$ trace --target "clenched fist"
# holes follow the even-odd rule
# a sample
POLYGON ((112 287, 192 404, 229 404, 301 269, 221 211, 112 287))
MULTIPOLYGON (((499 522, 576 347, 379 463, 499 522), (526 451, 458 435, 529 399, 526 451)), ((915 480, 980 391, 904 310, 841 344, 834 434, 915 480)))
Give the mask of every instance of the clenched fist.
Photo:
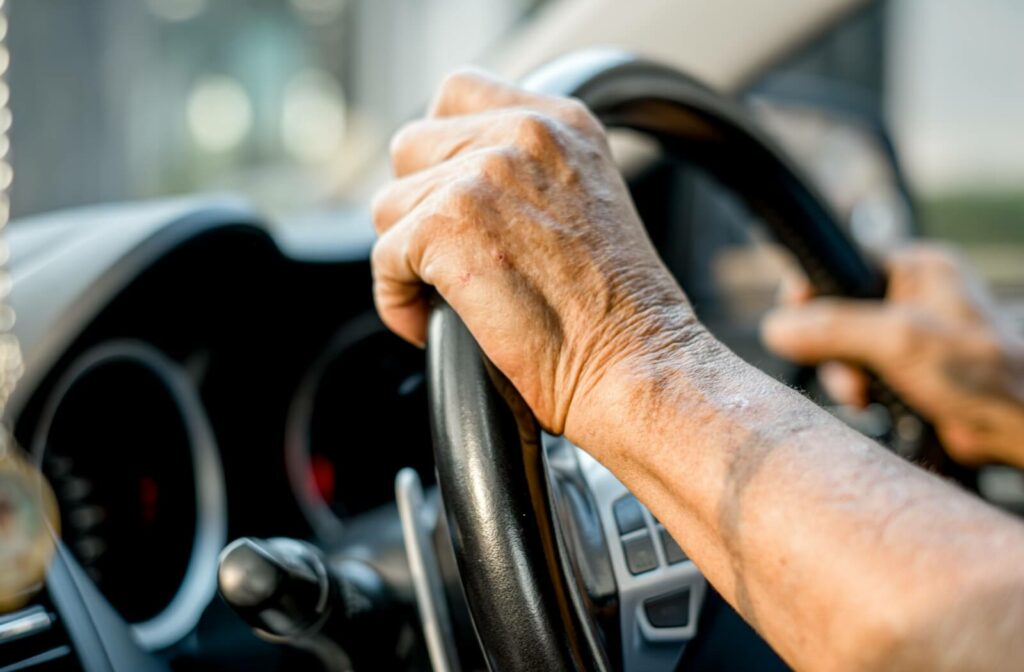
POLYGON ((825 365, 821 372, 826 388, 841 402, 859 406, 867 403, 867 378, 854 365, 870 368, 935 425, 950 455, 965 463, 999 461, 1024 466, 1024 341, 1001 321, 983 285, 953 251, 933 245, 919 245, 894 254, 888 263, 889 283, 887 299, 882 303, 831 299, 808 300, 806 288, 791 293, 790 304, 767 317, 763 331, 767 345, 780 354, 803 363, 825 365))
MULTIPOLYGON (((424 342, 432 285, 460 315, 487 355, 510 378, 547 430, 564 433, 606 465, 660 520, 709 581, 795 669, 1002 669, 1023 658, 1024 528, 1005 515, 887 452, 796 393, 732 355, 699 325, 683 294, 655 254, 612 161, 600 124, 577 102, 526 93, 478 74, 461 73, 446 80, 427 119, 409 125, 395 138, 392 152, 397 179, 376 198, 373 217, 381 236, 372 255, 376 302, 385 324, 413 343, 424 342)), ((889 303, 814 302, 779 315, 768 326, 769 341, 781 352, 803 361, 839 359, 877 369, 949 437, 957 417, 979 432, 994 426, 1013 403, 1011 357, 956 269, 891 274, 889 303)))
POLYGON ((711 340, 697 322, 681 290, 656 255, 612 159, 601 125, 579 101, 527 93, 475 71, 454 73, 443 84, 426 118, 409 124, 394 137, 391 152, 396 180, 384 188, 373 201, 373 219, 380 237, 372 255, 376 305, 385 324, 410 342, 424 344, 432 286, 459 314, 488 357, 514 383, 546 430, 573 435, 573 428, 601 421, 595 391, 616 372, 644 365, 672 343, 711 340))

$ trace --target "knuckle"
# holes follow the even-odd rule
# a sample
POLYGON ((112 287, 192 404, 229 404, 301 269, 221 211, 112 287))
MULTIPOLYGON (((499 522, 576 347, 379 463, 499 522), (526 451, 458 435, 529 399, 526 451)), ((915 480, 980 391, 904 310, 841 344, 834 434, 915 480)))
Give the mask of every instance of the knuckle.
POLYGON ((389 146, 389 153, 391 157, 393 165, 398 166, 415 142, 415 138, 418 137, 423 121, 413 121, 402 126, 392 137, 389 146))
POLYGON ((393 254, 392 247, 389 236, 381 236, 374 244, 371 251, 371 267, 374 277, 378 278, 383 270, 389 262, 393 254))
MULTIPOLYGON (((506 148, 497 148, 486 152, 481 156, 479 168, 480 177, 488 183, 495 185, 507 184, 515 171, 515 161, 513 152, 506 148)), ((473 192, 478 192, 479 188, 474 188, 473 192)))
POLYGON ((441 92, 457 93, 478 83, 481 78, 478 72, 470 68, 457 68, 446 75, 443 79, 440 88, 441 92))
POLYGON ((479 86, 482 78, 478 72, 468 68, 462 68, 447 74, 442 81, 438 89, 433 107, 435 112, 444 107, 450 102, 459 100, 470 91, 479 86))
POLYGON ((444 196, 444 210, 463 221, 471 217, 480 206, 481 191, 478 178, 474 176, 465 178, 455 183, 448 188, 444 196))
POLYGON ((594 130, 600 127, 599 122, 588 107, 578 99, 574 98, 570 98, 564 100, 560 106, 559 113, 561 117, 566 123, 575 128, 588 131, 594 130))
POLYGON ((389 194, 390 190, 387 186, 375 193, 371 202, 371 216, 374 227, 377 232, 381 233, 386 223, 386 218, 389 208, 389 194))
POLYGON ((528 111, 518 114, 515 123, 514 135, 516 144, 533 153, 542 153, 555 141, 555 128, 552 120, 535 111, 528 111))
POLYGON ((458 258, 461 248, 462 233, 456 225, 460 220, 442 212, 435 212, 420 218, 403 243, 401 254, 405 268, 415 268, 417 277, 428 284, 437 285, 438 268, 429 262, 440 255, 451 261, 458 258))

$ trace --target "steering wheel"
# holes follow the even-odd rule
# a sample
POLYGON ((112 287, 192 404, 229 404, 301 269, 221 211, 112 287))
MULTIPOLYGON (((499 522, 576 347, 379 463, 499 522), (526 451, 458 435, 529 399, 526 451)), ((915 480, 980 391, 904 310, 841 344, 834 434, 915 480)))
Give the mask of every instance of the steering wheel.
MULTIPOLYGON (((548 455, 537 423, 518 394, 484 356, 454 310, 442 303, 433 309, 427 343, 428 388, 437 474, 457 566, 479 642, 491 670, 603 670, 651 664, 651 657, 639 659, 626 638, 629 628, 608 627, 618 619, 634 619, 641 603, 624 593, 636 583, 631 567, 623 566, 613 507, 578 478, 570 496, 551 479, 548 455), (565 514, 565 507, 576 507, 573 515, 565 514)), ((733 102, 678 71, 617 52, 591 51, 570 55, 543 68, 524 82, 531 91, 579 97, 608 128, 626 127, 655 137, 666 151, 704 168, 742 198, 800 263, 817 293, 874 299, 884 295, 884 277, 850 241, 819 194, 771 140, 749 122, 746 113, 733 102)), ((912 412, 876 383, 876 400, 888 407, 895 423, 912 412)), ((654 537, 660 529, 647 513, 644 519, 654 537)), ((908 457, 921 457, 917 447, 901 451, 908 457)), ((666 550, 656 557, 665 564, 666 550)), ((650 619, 637 618, 650 629, 650 619)))

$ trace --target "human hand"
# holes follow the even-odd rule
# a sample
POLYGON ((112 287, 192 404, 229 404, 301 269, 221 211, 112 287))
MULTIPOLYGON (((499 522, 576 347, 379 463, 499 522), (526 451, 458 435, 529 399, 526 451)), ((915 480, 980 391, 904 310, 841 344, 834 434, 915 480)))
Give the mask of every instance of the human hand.
POLYGON ((895 254, 888 262, 889 285, 883 303, 825 298, 812 299, 805 283, 789 289, 788 304, 767 315, 761 331, 766 345, 780 355, 800 363, 821 365, 819 374, 827 390, 839 402, 857 406, 866 406, 868 379, 861 367, 872 370, 891 386, 903 399, 934 424, 949 455, 966 464, 1000 461, 1024 467, 1024 340, 1001 322, 986 289, 958 255, 937 245, 917 245, 895 254))
POLYGON ((441 87, 427 117, 407 125, 393 138, 391 153, 396 180, 379 192, 373 203, 373 221, 380 236, 372 256, 375 302, 385 325, 407 340, 423 345, 430 304, 426 285, 433 286, 461 317, 487 356, 513 382, 546 430, 573 435, 573 428, 598 423, 605 411, 595 400, 594 389, 606 383, 613 369, 650 359, 670 342, 711 340, 699 325, 680 288, 656 255, 612 159, 602 126, 579 101, 528 93, 474 71, 452 74, 441 87))

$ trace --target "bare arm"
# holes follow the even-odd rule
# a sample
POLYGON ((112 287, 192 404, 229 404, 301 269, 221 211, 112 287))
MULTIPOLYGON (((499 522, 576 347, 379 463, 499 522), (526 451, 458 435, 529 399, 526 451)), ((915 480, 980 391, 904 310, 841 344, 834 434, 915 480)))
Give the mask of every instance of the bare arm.
POLYGON ((600 125, 576 102, 528 94, 478 74, 464 73, 446 81, 427 119, 411 124, 395 138, 392 151, 397 179, 374 202, 374 220, 381 237, 374 251, 375 300, 385 323, 410 341, 422 344, 428 312, 424 285, 432 285, 456 309, 491 360, 510 378, 547 430, 565 434, 611 468, 667 525, 712 583, 793 666, 805 669, 998 669, 1024 658, 1024 525, 894 457, 733 355, 698 323, 684 295, 655 254, 610 157, 600 125))
POLYGON ((923 670, 1006 669, 1024 658, 1024 526, 948 484, 896 458, 790 390, 727 353, 695 355, 681 346, 669 362, 624 372, 604 404, 623 411, 592 434, 584 431, 578 440, 611 468, 665 523, 716 588, 797 669, 919 669, 923 670))

